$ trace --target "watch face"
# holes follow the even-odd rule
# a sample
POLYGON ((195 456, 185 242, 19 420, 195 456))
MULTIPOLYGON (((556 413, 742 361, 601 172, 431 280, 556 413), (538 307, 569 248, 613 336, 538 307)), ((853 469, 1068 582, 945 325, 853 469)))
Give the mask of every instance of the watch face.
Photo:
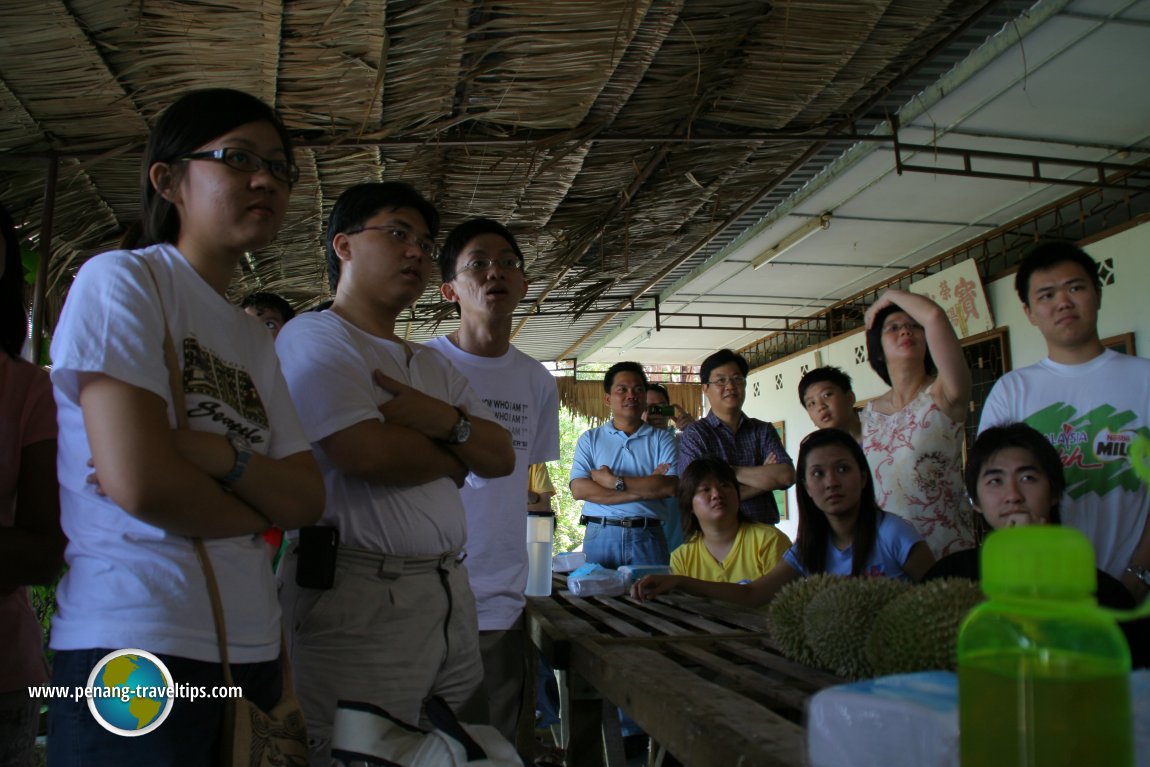
POLYGON ((250 441, 238 431, 229 431, 226 436, 227 438, 234 448, 251 451, 251 446, 250 441))
POLYGON ((462 416, 453 429, 452 437, 452 441, 457 444, 464 442, 470 437, 471 425, 469 420, 462 416))

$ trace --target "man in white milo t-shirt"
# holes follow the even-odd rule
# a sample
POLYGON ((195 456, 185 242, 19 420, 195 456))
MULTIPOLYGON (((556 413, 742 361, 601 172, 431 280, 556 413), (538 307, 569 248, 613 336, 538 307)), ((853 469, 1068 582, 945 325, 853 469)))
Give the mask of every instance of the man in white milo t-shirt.
POLYGON ((280 568, 281 594, 298 692, 305 714, 314 765, 329 765, 333 719, 338 699, 371 703, 412 725, 420 722, 424 698, 439 694, 455 709, 471 696, 481 680, 475 603, 462 562, 466 541, 466 520, 458 488, 469 474, 487 478, 508 475, 516 462, 509 435, 463 377, 439 351, 402 340, 395 332, 396 317, 421 296, 432 270, 438 215, 434 207, 406 183, 365 183, 346 189, 333 207, 327 234, 328 268, 336 298, 330 310, 299 315, 278 336, 276 346, 288 385, 325 480, 327 503, 318 528, 301 530, 298 544, 289 550, 280 568))
POLYGON ((484 680, 476 695, 459 714, 465 721, 485 721, 495 726, 513 743, 527 687, 529 650, 523 622, 528 565, 526 543, 529 465, 559 458, 558 394, 554 378, 542 365, 511 345, 512 316, 527 290, 523 255, 513 235, 500 223, 479 217, 460 224, 446 238, 439 258, 442 298, 456 304, 460 313, 460 328, 426 344, 447 356, 489 408, 497 421, 511 433, 516 460, 513 474, 477 483, 471 476, 461 491, 466 516, 468 537, 466 567, 476 599, 484 680))
POLYGON ((1102 293, 1097 263, 1081 249, 1069 242, 1052 241, 1039 244, 1021 261, 1014 283, 1029 322, 1039 329, 1047 344, 1049 357, 1035 364, 1009 373, 997 382, 986 401, 978 430, 1021 420, 1043 433, 1060 452, 1068 484, 1061 507, 1063 523, 1083 531, 1093 542, 1099 568, 1120 579, 1140 601, 1150 588, 1150 529, 1147 524, 1150 495, 1130 465, 1129 448, 1136 437, 1150 438, 1150 360, 1106 350, 1099 338, 1097 322, 1102 293))

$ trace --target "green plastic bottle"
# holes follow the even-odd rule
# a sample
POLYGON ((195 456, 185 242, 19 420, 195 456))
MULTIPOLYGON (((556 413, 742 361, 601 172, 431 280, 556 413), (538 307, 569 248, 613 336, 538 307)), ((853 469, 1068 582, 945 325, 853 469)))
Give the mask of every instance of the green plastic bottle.
POLYGON ((1086 536, 1073 528, 1054 526, 1030 526, 1004 529, 990 534, 981 552, 981 584, 989 600, 973 610, 964 621, 957 640, 961 764, 965 767, 1132 767, 1133 739, 1129 679, 1131 664, 1128 646, 1112 612, 1099 608, 1093 596, 1097 581, 1093 550, 1086 536))

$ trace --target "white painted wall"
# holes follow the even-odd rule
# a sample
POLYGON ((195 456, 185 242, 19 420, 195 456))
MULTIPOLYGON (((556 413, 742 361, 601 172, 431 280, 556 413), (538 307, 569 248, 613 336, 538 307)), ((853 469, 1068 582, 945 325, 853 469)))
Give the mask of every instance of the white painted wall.
MULTIPOLYGON (((856 347, 863 347, 861 357, 865 357, 865 337, 861 328, 817 350, 809 350, 753 371, 749 377, 747 397, 744 408, 748 415, 772 422, 784 421, 786 447, 792 458, 796 460, 800 440, 814 428, 799 401, 797 387, 803 366, 836 365, 852 377, 856 398, 863 400, 877 396, 887 388, 866 362, 856 362, 856 347)), ((1150 222, 1086 246, 1086 251, 1099 262, 1111 258, 1115 275, 1115 284, 1103 286, 1102 310, 1099 316, 1099 331, 1102 337, 1134 332, 1138 356, 1150 357, 1150 242, 1150 222)), ((1013 273, 987 286, 987 296, 998 327, 1008 326, 1012 364, 1015 369, 1031 364, 1046 356, 1044 340, 1026 318, 1013 287, 1014 277, 1013 273)), ((788 493, 788 519, 778 526, 793 539, 797 530, 797 511, 793 488, 788 493)))

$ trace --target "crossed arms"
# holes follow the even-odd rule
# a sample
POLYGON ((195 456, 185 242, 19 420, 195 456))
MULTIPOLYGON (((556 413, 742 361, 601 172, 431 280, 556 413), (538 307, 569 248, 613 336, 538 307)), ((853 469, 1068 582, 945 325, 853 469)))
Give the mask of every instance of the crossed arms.
POLYGON ((453 445, 446 442, 459 418, 459 412, 450 403, 425 394, 375 370, 373 378, 376 384, 394 396, 379 408, 383 422, 373 419, 362 421, 321 439, 318 444, 341 471, 354 478, 400 486, 414 486, 448 476, 460 487, 469 471, 483 478, 509 475, 514 468, 515 457, 509 433, 493 421, 469 416, 471 435, 463 444, 453 445))
POLYGON ((656 500, 671 497, 676 493, 678 485, 677 477, 665 475, 670 467, 666 462, 658 466, 652 474, 645 476, 624 477, 625 489, 620 491, 615 489, 617 475, 605 465, 591 471, 591 478, 572 478, 570 486, 574 499, 606 505, 614 505, 645 500, 656 500))
POLYGON ((276 459, 254 452, 242 478, 226 491, 218 480, 230 473, 236 454, 223 434, 170 428, 165 400, 154 393, 105 374, 87 372, 80 375, 80 400, 95 472, 88 481, 128 513, 149 524, 183 535, 209 537, 232 537, 261 532, 273 524, 289 530, 313 523, 322 513, 324 494, 322 478, 310 450, 276 459))

